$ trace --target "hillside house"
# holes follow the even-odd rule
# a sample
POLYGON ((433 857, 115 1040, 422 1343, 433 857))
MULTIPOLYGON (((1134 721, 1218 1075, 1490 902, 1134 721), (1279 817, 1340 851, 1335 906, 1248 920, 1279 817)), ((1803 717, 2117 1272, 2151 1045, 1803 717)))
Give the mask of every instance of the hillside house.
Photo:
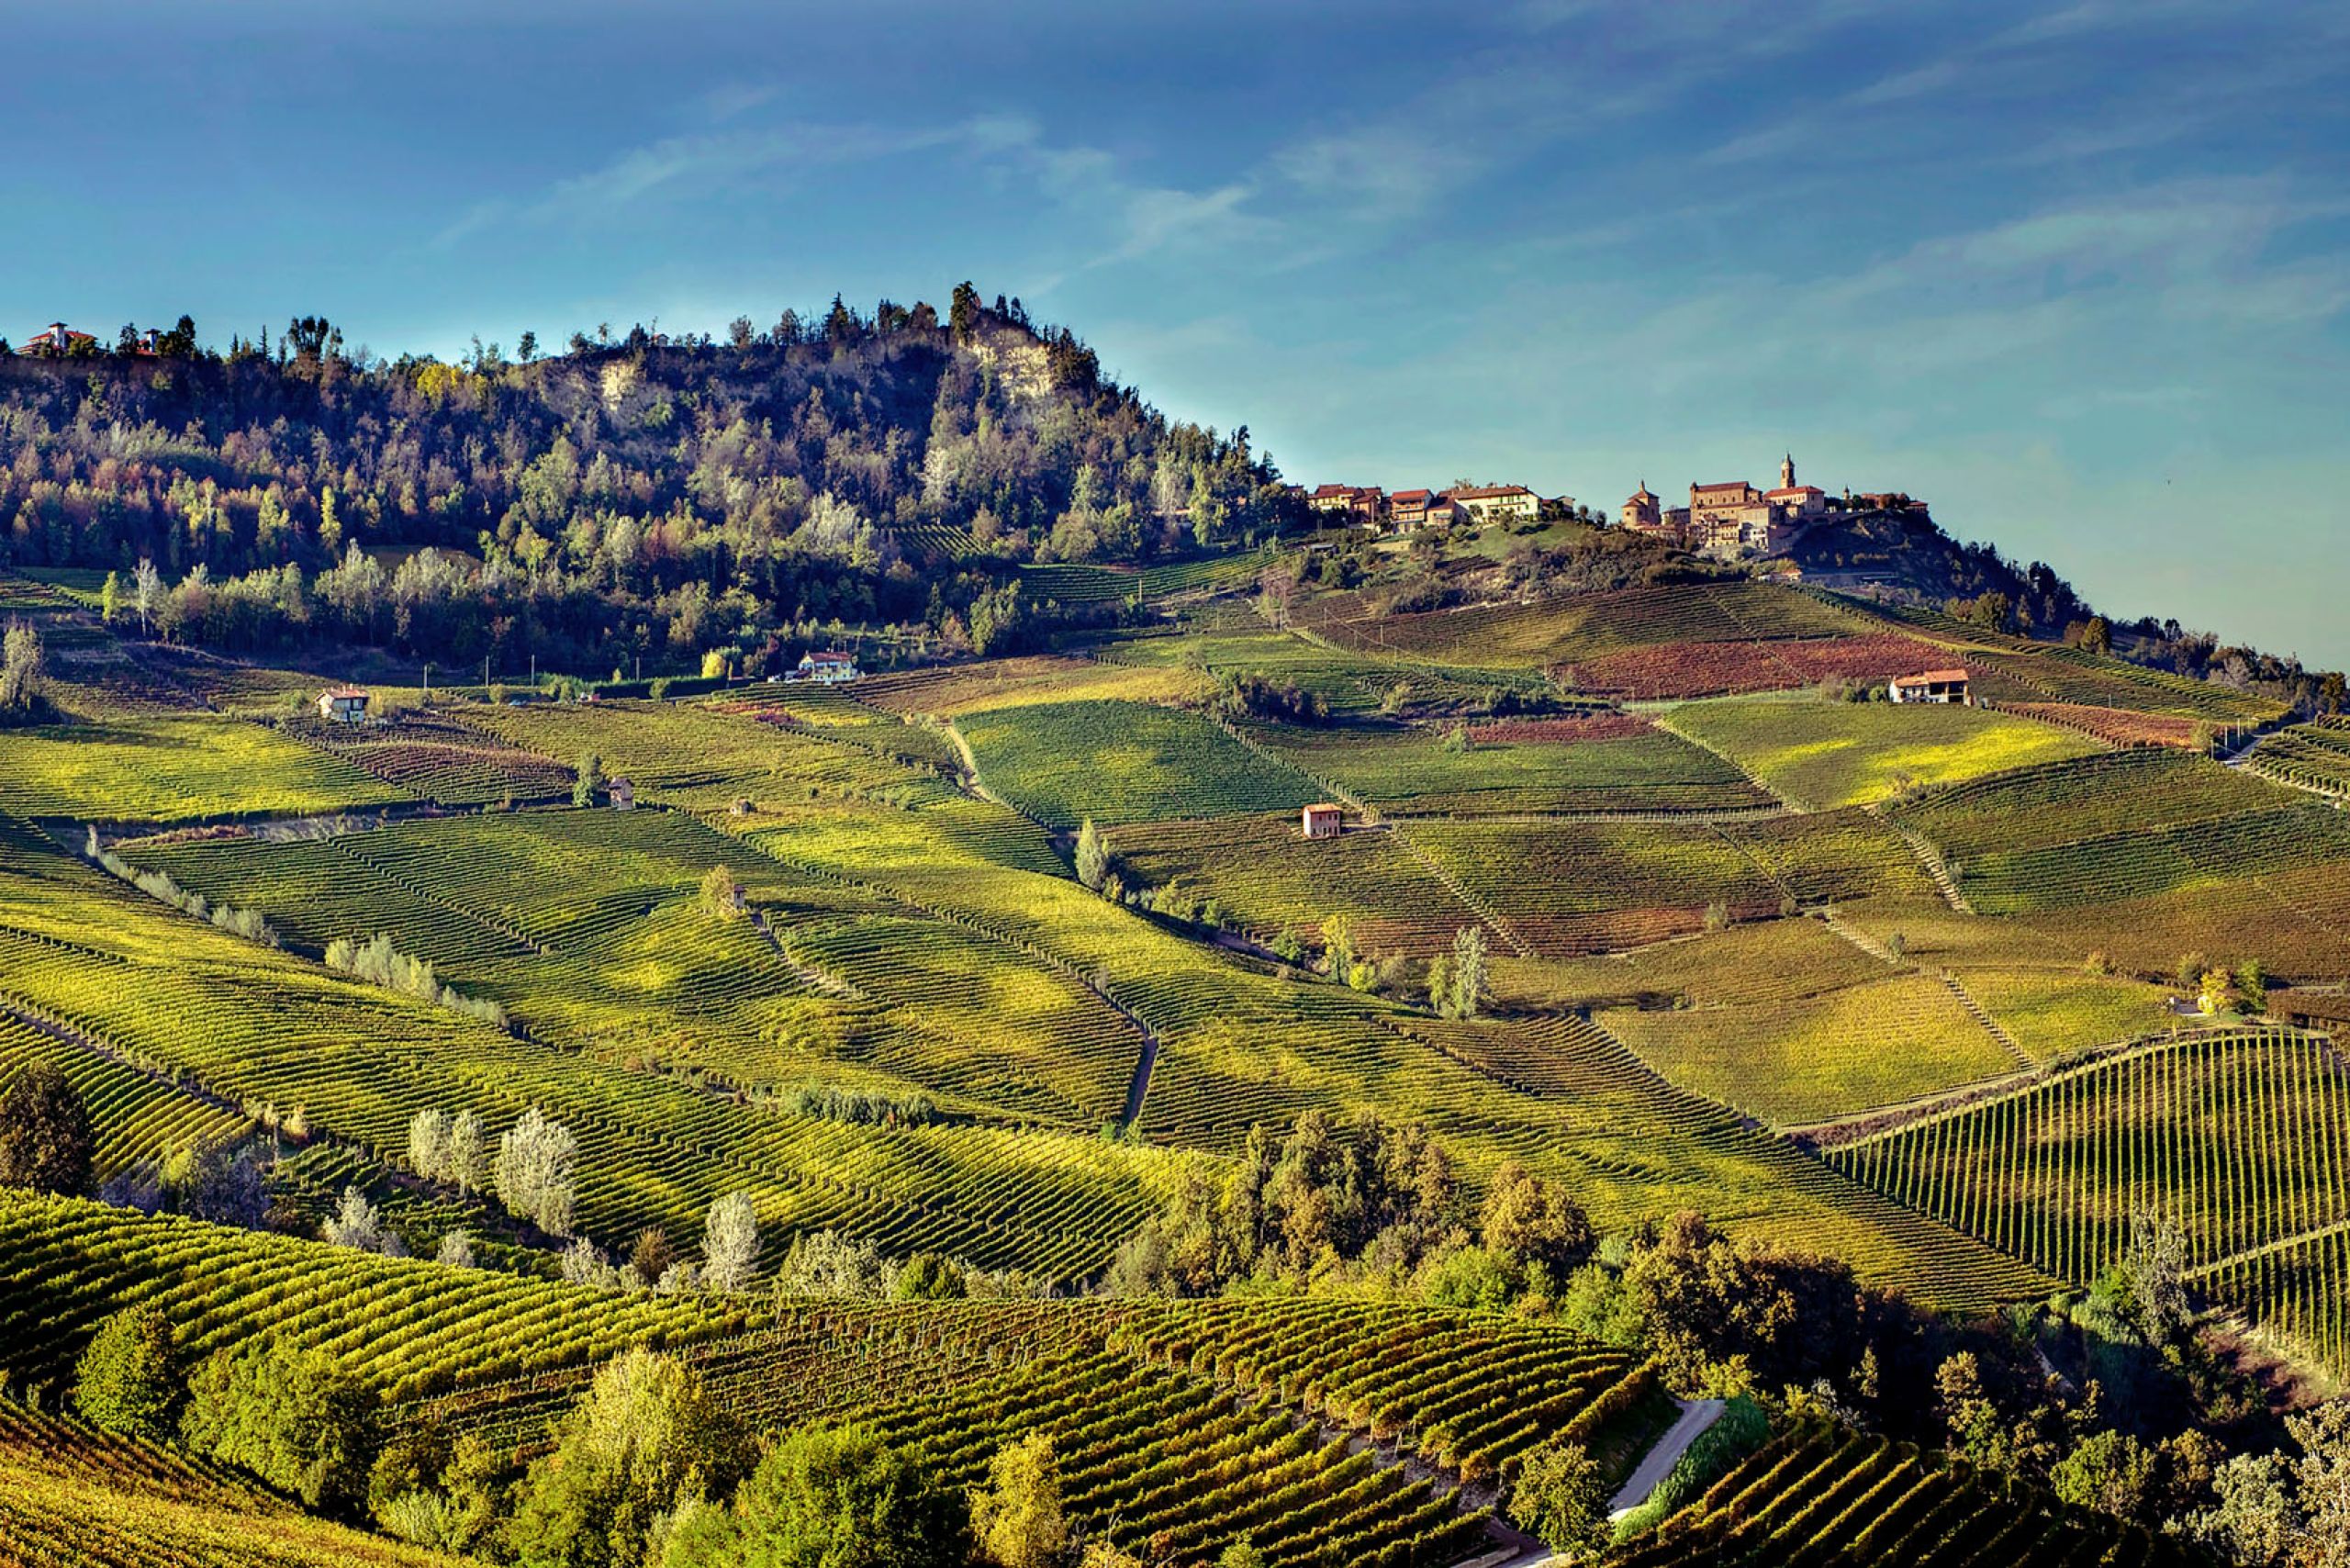
POLYGON ((1457 487, 1443 495, 1480 525, 1494 521, 1533 521, 1539 516, 1540 501, 1534 492, 1521 485, 1457 487))
POLYGON ((365 689, 348 687, 329 689, 320 693, 315 701, 321 720, 332 722, 355 725, 364 722, 370 702, 370 694, 365 689))
POLYGON ((860 672, 853 654, 835 650, 808 652, 796 668, 799 678, 826 684, 846 682, 858 678, 860 672))
POLYGON ((1400 530, 1421 528, 1427 522, 1433 493, 1427 487, 1393 492, 1389 502, 1389 518, 1393 526, 1400 530))
POLYGON ((1307 498, 1307 506, 1326 527, 1350 521, 1376 524, 1382 521, 1387 512, 1387 497, 1381 487, 1326 484, 1318 487, 1307 498))
POLYGON ((1963 669, 1944 669, 1893 678, 1888 684, 1888 697, 1895 703, 1921 704, 1972 705, 1969 673, 1963 669))
POLYGON ((1303 836, 1309 840, 1339 836, 1342 831, 1343 810, 1340 805, 1331 802, 1317 802, 1304 806, 1302 813, 1303 836))
POLYGON ((54 322, 28 337, 17 351, 20 354, 62 356, 72 353, 77 344, 96 344, 95 335, 72 330, 62 322, 54 322))
POLYGON ((625 776, 610 778, 607 783, 607 795, 611 809, 618 811, 632 811, 635 803, 632 781, 625 776))

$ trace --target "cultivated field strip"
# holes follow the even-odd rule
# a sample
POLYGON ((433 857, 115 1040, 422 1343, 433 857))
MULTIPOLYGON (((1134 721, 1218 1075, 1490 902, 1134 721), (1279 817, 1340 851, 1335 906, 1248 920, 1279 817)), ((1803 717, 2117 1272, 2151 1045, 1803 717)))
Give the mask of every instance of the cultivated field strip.
POLYGON ((2157 1044, 2045 1080, 2028 1088, 1834 1148, 1826 1159, 1856 1180, 2064 1279, 2087 1284, 2124 1254, 2136 1214, 2170 1214, 2186 1226, 2189 1265, 2202 1271, 2215 1296, 2322 1341, 2336 1334, 2338 1281, 2328 1272, 2331 1244, 2313 1240, 2306 1259, 2282 1253, 2266 1268, 2247 1257, 2282 1239, 2332 1230, 2350 1219, 2350 1078, 2324 1041, 2279 1031, 2251 1030, 2157 1044))
POLYGON ((2087 1562, 2121 1568, 2185 1568, 2199 1560, 2170 1538, 1975 1473, 1964 1465, 1885 1439, 1831 1428, 1800 1428, 1772 1441, 1668 1520, 1655 1537, 1609 1559, 1618 1568, 1691 1568, 1721 1563, 1768 1563, 1779 1568, 2065 1568, 2087 1562))
MULTIPOLYGON (((1063 1276, 1092 1271, 1155 1203, 1158 1164, 1143 1152, 1111 1149, 1080 1137, 988 1127, 861 1128, 739 1103, 666 1076, 632 1072, 513 1038, 469 1019, 337 980, 169 913, 92 872, 81 872, 62 924, 84 941, 0 924, 0 991, 37 1015, 55 1019, 143 1064, 183 1073, 228 1101, 304 1107, 313 1128, 367 1148, 397 1152, 415 1109, 476 1107, 498 1129, 533 1103, 573 1128, 583 1143, 580 1222, 590 1233, 616 1239, 650 1222, 689 1229, 711 1201, 737 1187, 754 1192, 776 1247, 793 1230, 832 1226, 900 1250, 934 1249, 995 1267, 1014 1263, 1063 1276), (88 925, 93 896, 117 915, 101 933, 88 925)), ((11 903, 32 887, 0 875, 0 922, 39 912, 11 903)))
POLYGON ((162 1159, 175 1150, 198 1148, 232 1139, 249 1130, 247 1117, 200 1100, 151 1073, 66 1042, 8 1012, 0 1003, 0 1083, 36 1065, 56 1070, 80 1096, 96 1137, 94 1169, 101 1181, 138 1162, 162 1159))
POLYGON ((336 1354, 357 1374, 398 1398, 599 1360, 635 1343, 683 1343, 737 1332, 750 1325, 744 1308, 706 1297, 606 1294, 512 1273, 457 1270, 419 1260, 396 1260, 167 1215, 150 1215, 87 1202, 0 1192, 0 1362, 17 1377, 42 1381, 64 1373, 100 1318, 125 1305, 151 1302, 172 1317, 183 1353, 198 1357, 263 1329, 336 1354))
POLYGON ((0 1540, 7 1544, 9 1562, 33 1568, 456 1568, 458 1560, 306 1515, 263 1488, 229 1480, 160 1448, 104 1434, 73 1421, 0 1402, 0 1540))

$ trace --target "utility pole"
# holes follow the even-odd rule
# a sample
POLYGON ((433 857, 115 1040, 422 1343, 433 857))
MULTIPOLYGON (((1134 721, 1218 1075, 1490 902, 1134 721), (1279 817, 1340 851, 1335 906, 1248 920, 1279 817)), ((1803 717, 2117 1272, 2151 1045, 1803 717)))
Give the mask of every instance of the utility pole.
POLYGON ((429 660, 423 666, 423 700, 427 706, 431 703, 431 689, 430 686, 432 665, 429 660))

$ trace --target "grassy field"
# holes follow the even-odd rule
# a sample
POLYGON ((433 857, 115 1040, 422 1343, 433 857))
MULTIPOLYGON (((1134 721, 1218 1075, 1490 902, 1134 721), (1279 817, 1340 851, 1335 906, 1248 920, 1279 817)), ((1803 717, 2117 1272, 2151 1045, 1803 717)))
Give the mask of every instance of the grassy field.
POLYGON ((1795 700, 1734 700, 1689 703, 1673 708, 1663 722, 1668 727, 1729 757, 1777 794, 1807 810, 1879 802, 1909 785, 1953 782, 2101 752, 2102 744, 2076 733, 1983 710, 1961 707, 1844 703, 1808 699, 1795 700))
POLYGON ((1664 1011, 1606 1012, 1596 1019, 1668 1077, 1769 1122, 1801 1123, 1848 1114, 2010 1072, 2019 1065, 1941 980, 1919 975, 1897 975, 1763 1008, 1737 1005, 1664 1011))
POLYGON ((992 709, 1085 700, 1162 703, 1193 702, 1206 696, 1212 684, 1203 671, 1178 666, 1134 666, 1048 655, 1026 655, 867 678, 856 684, 856 700, 896 713, 918 713, 950 719, 992 709))
POLYGON ((260 725, 221 719, 144 718, 103 724, 12 732, 0 745, 0 809, 32 817, 127 823, 179 824, 253 816, 306 815, 405 802, 416 797, 371 776, 354 765, 260 725))
POLYGON ((1311 779, 1248 748, 1208 720, 1188 711, 1125 701, 1082 701, 1031 705, 972 714, 958 722, 986 787, 1043 823, 1068 830, 1088 816, 1103 824, 1294 809, 1322 795, 1311 779))
POLYGON ((1735 810, 1768 807, 1771 799, 1726 761, 1664 731, 1651 729, 1591 740, 1484 739, 1456 748, 1437 727, 1363 724, 1326 729, 1262 728, 1258 737, 1266 747, 1315 778, 1331 780, 1354 796, 1390 814, 1468 815, 1560 812, 1735 810))

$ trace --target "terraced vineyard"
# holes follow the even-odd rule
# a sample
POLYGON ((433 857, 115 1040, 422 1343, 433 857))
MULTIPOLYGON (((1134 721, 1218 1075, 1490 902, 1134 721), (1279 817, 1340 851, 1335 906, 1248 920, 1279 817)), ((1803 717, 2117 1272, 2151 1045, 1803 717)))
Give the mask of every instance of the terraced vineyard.
POLYGON ((957 726, 970 745, 985 787, 1050 826, 1071 830, 1088 816, 1104 825, 1137 821, 1191 818, 1297 808, 1320 795, 1312 780, 1254 752, 1203 717, 1186 711, 1125 701, 1089 701, 1024 706, 967 715, 957 726))
POLYGON ((26 1019, 0 1010, 0 1082, 28 1068, 39 1065, 58 1071, 80 1097, 98 1135, 95 1169, 102 1180, 142 1160, 159 1160, 172 1152, 229 1140, 245 1133, 252 1125, 247 1117, 185 1093, 153 1074, 72 1045, 26 1019))
POLYGON ((1210 685, 1200 672, 1175 666, 1134 666, 1047 655, 1029 655, 884 676, 858 682, 858 700, 900 715, 926 714, 948 720, 979 711, 1041 703, 1058 704, 1076 699, 1176 703, 1205 697, 1210 685))
POLYGON ((145 1568, 157 1563, 201 1564, 217 1568, 453 1568, 457 1560, 308 1516, 265 1489, 194 1466, 167 1450, 105 1434, 73 1421, 0 1403, 0 1541, 16 1562, 83 1568, 145 1568))
POLYGON ((1650 728, 1593 740, 1475 739, 1463 748, 1449 743, 1447 734, 1427 726, 1363 725, 1319 730, 1260 728, 1253 734, 1258 743, 1315 778, 1327 780, 1387 814, 1456 816, 1594 812, 1733 812, 1770 810, 1776 803, 1729 762, 1663 731, 1650 728))
POLYGON ((147 718, 97 726, 12 731, 0 749, 0 809, 28 817, 165 825, 263 816, 295 816, 407 802, 415 796, 263 726, 213 718, 147 718))
POLYGON ((1670 1519, 1655 1539, 1609 1557, 1619 1568, 1676 1568, 1727 1562, 1841 1563, 1862 1568, 2054 1568, 2082 1562, 2186 1568, 2199 1560, 2171 1539, 2031 1493, 1903 1445, 1838 1430, 1811 1428, 1783 1435, 1716 1483, 1699 1500, 1670 1519))
POLYGON ((1827 1119, 2013 1072, 2022 1064, 1974 1017, 1950 986, 1936 978, 1912 974, 1880 978, 1762 1010, 1739 1005, 1703 1010, 1609 1012, 1598 1019, 1667 1077, 1767 1121, 1785 1124, 1827 1119))
MULTIPOLYGON (((2190 1263, 2218 1282, 2235 1282, 2234 1260, 2286 1239, 2328 1231, 2350 1218, 2350 1182, 2344 1165, 2350 1131, 2350 1080, 2329 1045, 2278 1031, 2247 1031, 2163 1043, 2056 1075, 2023 1090, 1832 1149, 1830 1163, 1871 1187, 2060 1277, 2086 1283, 2119 1259, 2129 1243, 2132 1215, 2142 1211, 2175 1215, 2186 1227, 2190 1263)), ((2267 1287, 2266 1310, 2296 1323, 2338 1297, 2290 1301, 2267 1287)), ((2280 1263, 2276 1280, 2293 1277, 2280 1263)))
POLYGON ((1367 952, 1423 957, 1449 947, 1459 929, 1485 923, 1399 834, 1377 830, 1348 831, 1336 839, 1304 840, 1295 817, 1231 816, 1200 822, 1130 824, 1110 835, 1119 860, 1133 879, 1154 888, 1167 885, 1219 903, 1224 918, 1261 942, 1273 942, 1285 929, 1309 933, 1333 913, 1347 913, 1355 922, 1357 940, 1367 952))
POLYGON ((569 796, 573 783, 572 770, 550 759, 498 742, 495 736, 449 720, 407 715, 391 726, 353 730, 306 719, 290 722, 287 733, 352 762, 393 788, 444 806, 485 805, 551 800, 569 796))
POLYGON ((0 1362, 17 1383, 50 1383, 64 1375, 100 1317, 128 1304, 154 1303, 172 1317, 183 1353, 199 1357, 263 1327, 337 1354, 350 1371, 397 1398, 581 1363, 636 1343, 687 1343, 735 1332, 748 1325, 742 1308, 710 1298, 608 1294, 509 1273, 479 1271, 462 1276, 465 1289, 452 1292, 452 1271, 435 1262, 401 1260, 91 1203, 0 1191, 0 1234, 10 1266, 0 1298, 0 1362))
POLYGON ((2337 717, 2292 727, 2259 740, 2251 754, 2249 767, 2264 776, 2294 787, 2336 796, 2350 795, 2350 723, 2337 717))
POLYGON ((1727 756, 1782 797, 1813 811, 1874 803, 1897 793, 1904 785, 1948 782, 2001 773, 2037 762, 2060 761, 2103 750, 2102 743, 2078 734, 1979 709, 1799 700, 1777 702, 1739 700, 1685 705, 1673 711, 1668 725, 1695 741, 1727 756))
POLYGON ((1696 588, 1656 587, 1524 603, 1316 623, 1317 633, 1343 645, 1426 657, 1462 665, 1550 669, 1642 649, 1700 643, 1732 643, 1870 635, 1882 630, 1876 622, 1800 591, 1757 582, 1723 582, 1696 588))
POLYGON ((2164 750, 2137 750, 2014 773, 1934 794, 1893 814, 1900 825, 1927 838, 1958 872, 1967 902, 1980 914, 2018 916, 2102 946, 2134 969, 2166 973, 2183 953, 2202 950, 2232 962, 2255 957, 2277 972, 2331 978, 2350 970, 2349 935, 2337 914, 2350 875, 2350 823, 2305 797, 2191 755, 2164 750))
POLYGON ((35 875, 0 875, 0 998, 128 1058, 187 1079, 227 1101, 304 1107, 314 1129, 373 1148, 398 1149, 414 1110, 473 1106, 499 1129, 534 1103, 574 1128, 584 1148, 579 1223, 591 1234, 617 1239, 651 1222, 689 1226, 715 1196, 739 1186, 754 1192, 777 1248, 795 1226, 834 1226, 910 1251, 923 1247, 1067 1275, 1093 1270, 1155 1201, 1161 1175, 1146 1157, 1079 1137, 999 1127, 888 1129, 823 1122, 733 1103, 677 1078, 550 1050, 464 1017, 336 978, 163 910, 96 874, 33 855, 23 862, 35 875), (94 907, 111 912, 103 932, 88 925, 94 907))
POLYGON ((1953 656, 1948 650, 1897 633, 1760 641, 1701 641, 1659 644, 1597 655, 1565 666, 1561 677, 1577 689, 1632 700, 1656 700, 1790 689, 1844 680, 1874 685, 1947 664, 1953 656))

